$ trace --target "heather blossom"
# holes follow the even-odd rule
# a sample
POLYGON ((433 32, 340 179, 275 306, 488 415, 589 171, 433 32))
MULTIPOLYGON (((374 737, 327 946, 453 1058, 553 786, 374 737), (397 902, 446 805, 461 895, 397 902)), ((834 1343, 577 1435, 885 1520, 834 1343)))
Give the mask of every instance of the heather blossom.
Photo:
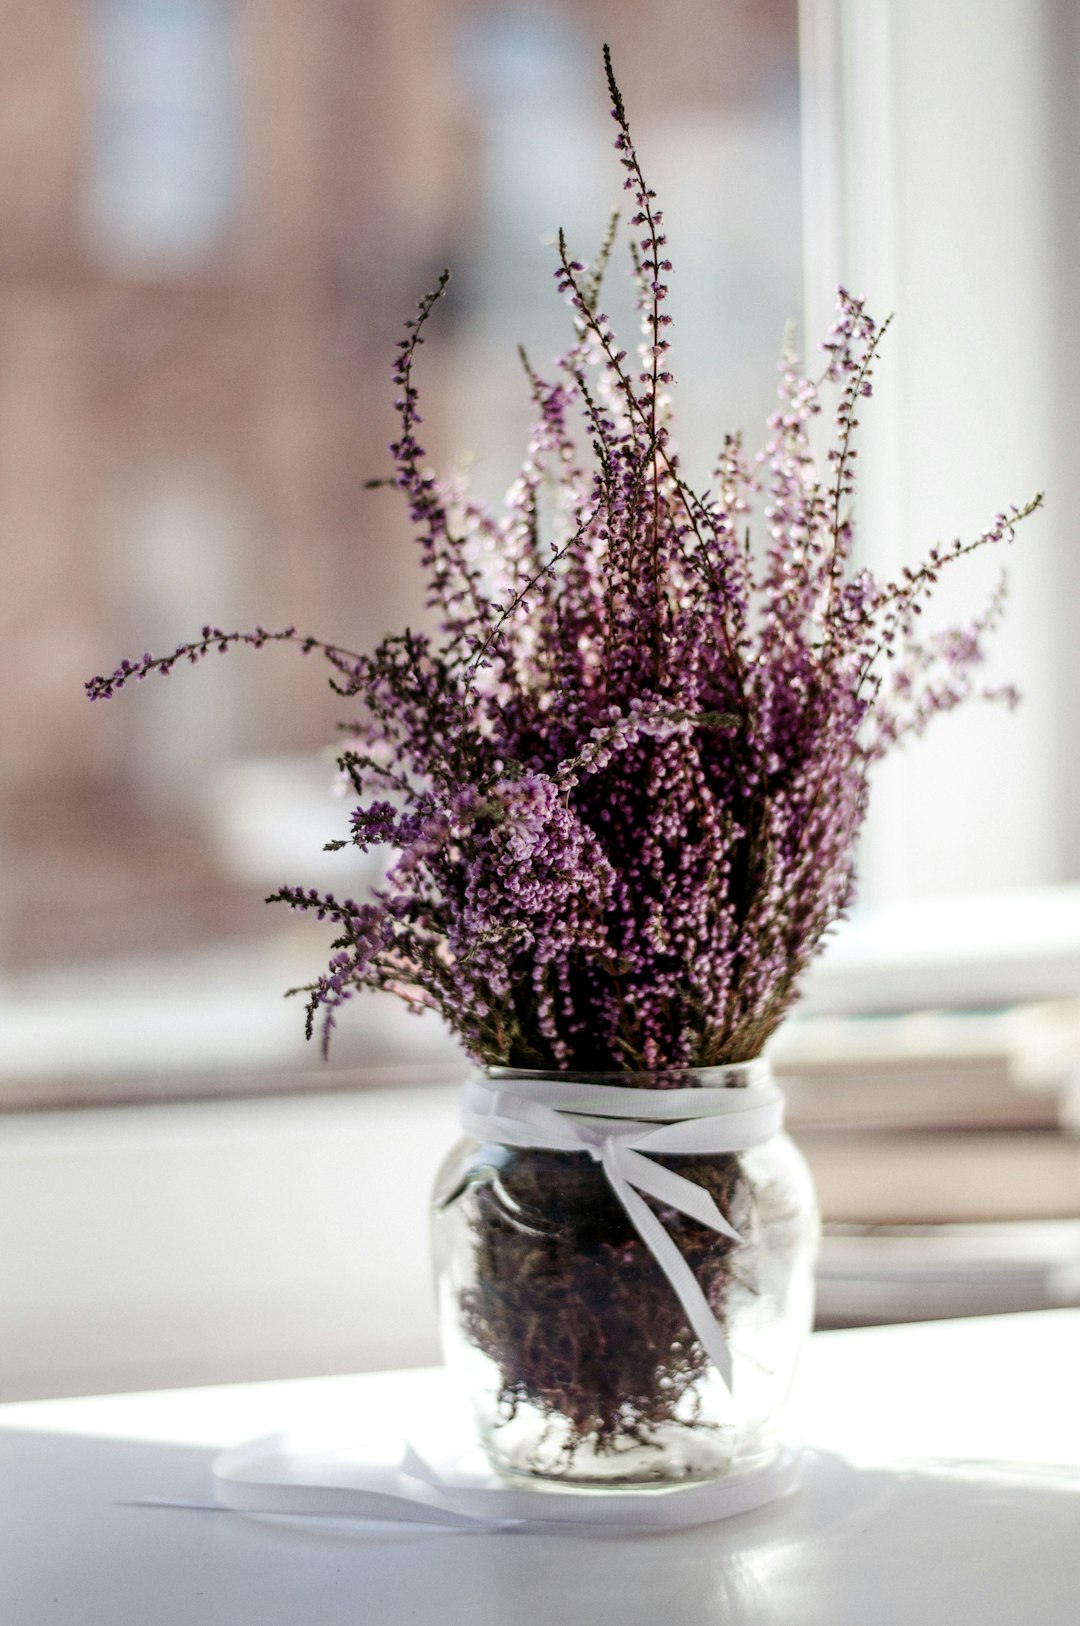
POLYGON ((973 550, 1006 542, 1041 499, 998 514, 982 535, 932 550, 923 566, 883 583, 852 561, 855 434, 885 329, 843 288, 821 378, 807 379, 788 348, 764 452, 748 459, 738 435, 725 440, 706 491, 687 483, 673 433, 668 249, 663 213, 643 174, 608 59, 616 147, 630 198, 630 248, 643 336, 635 360, 620 346, 600 305, 601 281, 615 242, 614 223, 591 267, 560 242, 556 282, 571 310, 573 345, 545 378, 524 362, 536 425, 502 517, 426 467, 414 365, 446 275, 407 325, 394 368, 399 424, 391 483, 404 495, 419 542, 433 631, 404 631, 362 655, 287 629, 228 633, 211 626, 166 656, 147 655, 87 684, 91 698, 107 698, 130 681, 241 643, 292 642, 330 662, 333 688, 354 706, 339 767, 357 801, 340 846, 387 850, 384 881, 363 901, 284 886, 272 897, 334 923, 333 959, 306 992, 309 1035, 318 1020, 327 1043, 340 1007, 359 989, 390 989, 414 1009, 435 1008, 478 1062, 525 1067, 658 1071, 755 1057, 794 999, 800 974, 853 897, 855 843, 867 806, 869 769, 882 754, 976 691, 985 638, 1002 612, 1001 592, 970 626, 924 635, 919 621, 940 572, 973 550), (814 459, 809 430, 831 396, 835 435, 824 468, 814 459), (761 509, 765 545, 751 546, 750 516, 761 509))

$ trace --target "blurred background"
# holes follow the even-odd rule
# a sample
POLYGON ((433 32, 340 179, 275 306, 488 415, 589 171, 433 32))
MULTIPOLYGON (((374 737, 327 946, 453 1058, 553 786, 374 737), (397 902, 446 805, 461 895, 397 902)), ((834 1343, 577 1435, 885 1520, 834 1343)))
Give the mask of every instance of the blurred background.
MULTIPOLYGON (((4 5, 0 116, 0 543, 4 560, 0 774, 0 1070, 13 1090, 54 1100, 92 1071, 104 1089, 129 1076, 316 1064, 298 1037, 302 1014, 279 990, 320 970, 327 936, 261 903, 283 881, 348 888, 349 860, 320 854, 347 816, 329 797, 338 706, 320 669, 284 649, 226 659, 90 711, 81 685, 129 654, 170 648, 202 627, 288 624, 359 649, 421 614, 422 585, 397 494, 365 491, 365 480, 386 472, 394 422, 390 365, 403 324, 444 264, 454 272, 420 368, 428 449, 443 468, 472 462, 477 489, 498 504, 525 449, 530 404, 515 345, 543 367, 568 340, 567 311, 552 282, 558 226, 590 257, 620 196, 599 48, 610 34, 680 253, 675 303, 686 361, 683 441, 703 471, 729 425, 764 426, 784 323, 801 305, 798 48, 794 3, 686 7, 680 19, 647 4, 482 5, 448 0, 69 0, 56 6, 4 5)), ((377 1061, 400 1046, 378 1011, 355 1025, 356 1060, 377 1061)), ((611 294, 625 327, 631 304, 621 264, 611 294)))
MULTIPOLYGON (((897 318, 867 413, 857 523, 865 562, 889 572, 1047 487, 1048 510, 1024 527, 1010 560, 1012 600, 986 678, 1020 684, 1023 708, 967 708, 882 771, 863 852, 863 903, 810 980, 803 1010, 776 1050, 830 1222, 821 1286, 825 1322, 1075 1301, 1080 1292, 1080 1165, 1073 1133, 1080 1062, 1080 646, 1074 624, 1080 565, 1068 504, 1074 470, 1080 14, 1065 0, 229 0, 6 0, 0 7, 0 855, 0 1277, 0 1395, 406 1362, 432 1356, 419 1194, 452 1130, 456 1052, 440 1030, 375 999, 350 1007, 329 1067, 303 1044, 301 1010, 280 991, 319 972, 327 933, 261 900, 282 882, 356 890, 367 879, 359 858, 321 853, 348 815, 333 793, 333 741, 341 707, 316 666, 287 649, 243 650, 89 708, 82 684, 127 656, 167 649, 201 628, 288 624, 359 649, 421 614, 422 586, 397 494, 368 490, 394 431, 390 366, 402 324, 444 265, 454 274, 419 361, 426 447, 441 468, 467 464, 477 491, 498 504, 523 452, 530 414, 516 344, 541 368, 566 344, 568 315, 552 283, 557 228, 588 259, 622 194, 599 55, 607 39, 671 239, 680 446, 701 482, 727 429, 763 440, 784 325, 795 320, 813 357, 841 278, 897 318)), ((940 596, 945 616, 970 620, 994 585, 1001 561, 981 557, 940 596)), ((632 332, 629 292, 617 257, 608 300, 618 327, 632 332)))

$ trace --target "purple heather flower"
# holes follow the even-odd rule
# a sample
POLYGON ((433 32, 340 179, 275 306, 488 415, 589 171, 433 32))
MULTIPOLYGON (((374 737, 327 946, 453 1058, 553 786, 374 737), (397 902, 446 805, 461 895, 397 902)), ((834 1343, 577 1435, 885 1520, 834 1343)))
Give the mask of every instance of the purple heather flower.
MULTIPOLYGON (((869 768, 887 750, 969 696, 1002 595, 970 626, 924 635, 918 621, 941 570, 979 547, 1005 542, 1041 499, 999 515, 977 539, 934 549, 923 566, 885 584, 852 565, 856 408, 868 396, 883 327, 843 288, 821 378, 807 380, 790 351, 781 360, 778 406, 757 460, 728 436, 706 493, 685 482, 672 439, 665 236, 612 78, 616 146, 632 198, 632 262, 642 333, 640 371, 631 370, 598 301, 611 236, 593 268, 560 245, 556 281, 573 314, 574 342, 549 380, 525 365, 537 421, 502 517, 426 468, 413 368, 423 328, 446 284, 445 275, 409 324, 393 365, 400 429, 390 455, 418 537, 436 635, 403 632, 364 656, 286 630, 228 634, 212 626, 165 657, 144 656, 87 685, 92 698, 107 698, 130 681, 241 643, 290 642, 329 661, 336 691, 356 704, 340 771, 359 801, 350 816, 350 841, 391 850, 384 880, 366 903, 285 887, 274 898, 332 921, 337 934, 327 972, 308 987, 308 1029, 321 1016, 325 1043, 341 1006, 359 988, 389 988, 412 1008, 436 1008, 478 1061, 513 1065, 646 1070, 737 1061, 757 1054, 794 999, 800 974, 855 894, 854 846, 867 806, 869 768), (834 444, 820 467, 808 439, 826 391, 834 395, 834 444), (747 520, 761 495, 767 539, 760 555, 748 547, 747 520)), ((1012 703, 1012 690, 982 691, 1012 703)))

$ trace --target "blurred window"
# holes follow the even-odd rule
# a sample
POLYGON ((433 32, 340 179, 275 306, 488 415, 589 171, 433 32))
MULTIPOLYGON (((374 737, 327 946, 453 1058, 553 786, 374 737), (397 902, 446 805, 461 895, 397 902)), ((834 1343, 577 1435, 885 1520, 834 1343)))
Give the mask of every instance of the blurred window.
POLYGON ((238 199, 239 141, 239 56, 236 7, 232 0, 93 0, 92 146, 89 157, 88 232, 101 257, 121 266, 194 261, 219 245, 233 223, 238 199))

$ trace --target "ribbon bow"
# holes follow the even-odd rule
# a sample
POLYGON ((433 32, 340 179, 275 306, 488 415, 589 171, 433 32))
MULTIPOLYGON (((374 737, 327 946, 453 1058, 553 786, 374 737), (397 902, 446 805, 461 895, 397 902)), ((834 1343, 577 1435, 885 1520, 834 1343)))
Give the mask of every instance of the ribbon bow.
POLYGON ((765 1062, 753 1062, 724 1070, 745 1087, 710 1086, 657 1090, 495 1071, 464 1086, 461 1123, 467 1134, 480 1141, 529 1148, 585 1152, 601 1163, 610 1185, 677 1294, 693 1331, 731 1392, 733 1362, 724 1334, 687 1262, 641 1193, 647 1194, 737 1242, 743 1240, 703 1187, 652 1160, 651 1153, 733 1153, 764 1142, 781 1129, 784 1102, 765 1062))

